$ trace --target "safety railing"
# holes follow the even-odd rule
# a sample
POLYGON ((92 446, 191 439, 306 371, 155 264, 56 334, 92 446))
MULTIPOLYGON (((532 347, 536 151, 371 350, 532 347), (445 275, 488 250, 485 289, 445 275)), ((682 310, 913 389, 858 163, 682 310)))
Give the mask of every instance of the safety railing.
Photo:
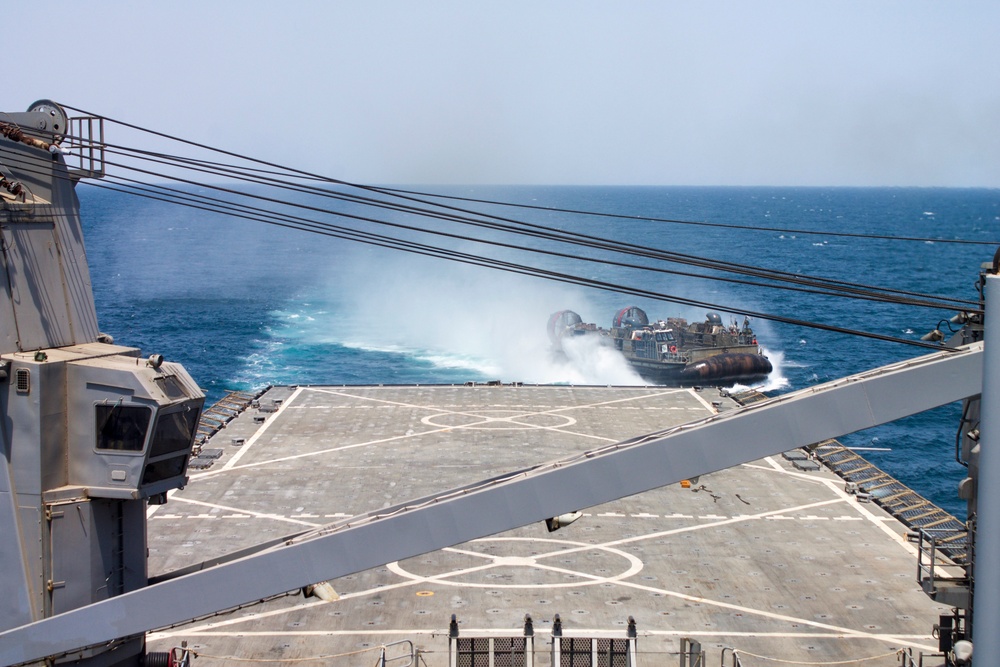
POLYGON ((739 655, 736 649, 732 647, 724 647, 721 653, 720 667, 742 667, 742 663, 740 660, 739 655), (729 662, 727 662, 727 655, 728 653, 729 662))
POLYGON ((65 136, 60 146, 71 173, 75 176, 82 178, 102 178, 105 174, 105 147, 103 118, 86 116, 69 118, 69 132, 65 136))
MULTIPOLYGON (((967 595, 969 581, 965 568, 956 564, 950 559, 951 547, 956 539, 965 539, 966 531, 951 529, 919 529, 915 535, 918 547, 917 558, 917 579, 927 594, 936 600, 944 587, 952 595, 967 595)), ((958 603, 954 606, 964 606, 958 603)))
POLYGON ((380 650, 380 655, 378 663, 379 667, 387 667, 390 663, 397 667, 409 667, 415 663, 416 653, 412 640, 402 640, 381 645, 380 650), (401 646, 409 647, 407 651, 390 657, 390 650, 388 649, 401 646))

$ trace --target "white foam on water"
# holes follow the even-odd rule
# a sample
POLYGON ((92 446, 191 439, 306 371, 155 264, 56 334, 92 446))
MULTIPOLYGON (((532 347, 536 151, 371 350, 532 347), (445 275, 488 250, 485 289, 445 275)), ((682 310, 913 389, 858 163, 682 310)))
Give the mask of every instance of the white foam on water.
POLYGON ((322 318, 314 315, 316 323, 302 331, 302 342, 324 339, 350 348, 402 354, 442 368, 461 368, 475 371, 487 378, 506 382, 596 384, 644 384, 620 354, 590 336, 568 341, 563 355, 554 354, 545 328, 551 313, 568 308, 587 310, 587 300, 577 291, 555 283, 545 283, 514 275, 479 271, 463 267, 434 265, 433 271, 417 261, 400 259, 380 264, 379 271, 352 285, 350 289, 337 295, 338 306, 322 318))
MULTIPOLYGON (((403 356, 442 369, 465 369, 479 374, 483 379, 544 384, 647 385, 620 353, 599 336, 577 336, 561 341, 561 349, 553 349, 545 327, 552 313, 569 308, 581 314, 585 321, 594 321, 593 313, 611 314, 606 305, 595 304, 593 294, 558 283, 549 283, 511 274, 483 271, 472 267, 428 262, 389 254, 378 258, 368 256, 356 258, 356 266, 341 266, 318 291, 276 314, 288 325, 288 337, 303 345, 335 344, 344 348, 403 356)), ((771 353, 775 371, 763 386, 769 391, 789 386, 780 370, 783 354, 771 353)), ((669 314, 701 318, 693 312, 681 312, 676 305, 662 304, 669 314)))

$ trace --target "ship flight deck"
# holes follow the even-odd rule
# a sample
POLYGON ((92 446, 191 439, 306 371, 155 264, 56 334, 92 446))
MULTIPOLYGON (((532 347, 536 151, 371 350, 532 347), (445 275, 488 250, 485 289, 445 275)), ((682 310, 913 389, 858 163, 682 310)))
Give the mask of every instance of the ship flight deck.
MULTIPOLYGON (((897 649, 933 654, 938 644, 929 631, 951 609, 926 597, 917 580, 916 547, 906 539, 907 528, 877 506, 845 491, 845 481, 818 465, 775 456, 589 509, 576 522, 550 533, 543 522, 331 581, 339 600, 289 595, 149 634, 149 651, 165 651, 185 640, 200 667, 242 664, 241 659, 293 664, 406 664, 411 646, 425 666, 450 665, 449 623, 454 614, 459 637, 515 637, 524 634, 526 613, 534 631, 534 665, 550 665, 553 622, 558 614, 564 637, 626 637, 633 617, 637 665, 678 665, 682 639, 700 642, 710 665, 735 648, 743 665, 824 663, 869 658, 864 665, 898 665, 897 649)), ((186 488, 171 493, 167 504, 151 507, 148 537, 150 575, 175 570, 249 546, 517 469, 557 459, 737 407, 731 396, 712 388, 533 386, 478 384, 462 386, 272 386, 204 443, 186 488)))

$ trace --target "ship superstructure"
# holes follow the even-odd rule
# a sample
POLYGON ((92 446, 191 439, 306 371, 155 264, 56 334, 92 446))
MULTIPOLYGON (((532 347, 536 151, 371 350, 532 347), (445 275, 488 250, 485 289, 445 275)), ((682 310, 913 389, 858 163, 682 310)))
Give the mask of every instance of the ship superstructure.
MULTIPOLYGON (((5 630, 25 625, 147 586, 146 510, 150 503, 164 502, 167 491, 183 486, 204 395, 182 366, 155 355, 143 359, 138 349, 115 345, 98 328, 75 188, 79 178, 100 176, 99 137, 69 134, 94 128, 93 119, 69 119, 58 104, 42 99, 24 113, 5 113, 0 121, 0 217, 4 269, 0 278, 0 399, 4 425, 0 432, 0 560, 5 570, 0 579, 0 626, 5 630), (65 159, 72 151, 76 167, 65 159)), ((135 664, 146 653, 141 632, 95 648, 84 640, 60 662, 84 661, 88 664, 135 664)))

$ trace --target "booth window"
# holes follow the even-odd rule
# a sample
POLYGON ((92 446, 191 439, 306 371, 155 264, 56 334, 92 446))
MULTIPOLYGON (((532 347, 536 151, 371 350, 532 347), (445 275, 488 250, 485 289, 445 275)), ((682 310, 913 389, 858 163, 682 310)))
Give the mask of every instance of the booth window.
POLYGON ((190 449, 194 433, 198 423, 199 411, 194 408, 160 415, 157 422, 150 450, 150 459, 170 453, 190 449))
POLYGON ((153 463, 147 464, 143 472, 141 485, 146 485, 179 476, 184 474, 187 459, 186 455, 166 459, 153 463))
POLYGON ((142 406, 123 405, 119 402, 114 404, 96 404, 96 433, 97 449, 136 452, 142 451, 146 438, 152 412, 150 408, 142 406))

